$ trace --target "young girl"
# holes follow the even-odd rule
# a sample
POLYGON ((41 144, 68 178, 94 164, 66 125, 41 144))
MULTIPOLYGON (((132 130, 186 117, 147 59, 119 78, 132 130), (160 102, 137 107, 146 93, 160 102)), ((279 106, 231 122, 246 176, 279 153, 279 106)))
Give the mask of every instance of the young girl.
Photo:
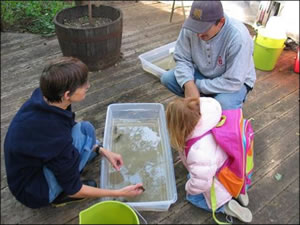
POLYGON ((235 217, 244 222, 252 222, 252 214, 250 210, 243 206, 247 206, 248 202, 248 195, 239 195, 238 202, 233 199, 231 195, 215 176, 219 168, 221 167, 228 157, 227 155, 216 142, 211 133, 203 135, 217 125, 220 120, 222 111, 221 107, 217 100, 209 97, 193 98, 177 98, 168 104, 166 111, 167 123, 172 147, 177 150, 184 165, 189 172, 189 178, 185 186, 187 194, 187 200, 196 206, 206 210, 211 211, 211 198, 210 194, 213 178, 215 177, 215 188, 217 209, 216 212, 221 212, 231 216, 235 217), (204 135, 201 139, 194 143, 189 150, 187 156, 185 150, 187 140, 204 135), (239 202, 243 205, 241 206, 239 202))

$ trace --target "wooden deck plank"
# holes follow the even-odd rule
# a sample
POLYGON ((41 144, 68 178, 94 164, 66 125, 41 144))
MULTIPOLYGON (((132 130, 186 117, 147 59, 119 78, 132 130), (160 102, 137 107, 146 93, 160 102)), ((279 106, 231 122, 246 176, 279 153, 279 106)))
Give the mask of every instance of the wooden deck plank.
MULTIPOLYGON (((283 224, 290 219, 290 215, 292 214, 293 215, 299 212, 299 177, 293 181, 286 189, 283 189, 281 193, 277 196, 270 202, 264 206, 264 208, 255 215, 255 219, 258 223, 269 224, 283 224)), ((298 220, 299 222, 299 217, 298 220)))
MULTIPOLYGON (((278 123, 275 125, 269 126, 262 132, 255 136, 256 140, 255 145, 255 160, 255 168, 253 176, 255 176, 254 183, 258 180, 263 177, 265 172, 268 168, 272 168, 280 163, 283 156, 281 155, 291 154, 291 152, 298 147, 298 143, 299 139, 296 133, 297 131, 297 126, 294 124, 287 124, 286 128, 286 132, 282 133, 278 133, 274 132, 272 133, 277 136, 274 138, 266 137, 264 141, 260 141, 261 137, 264 137, 264 134, 269 133, 267 130, 276 129, 278 123)), ((282 121, 286 121, 285 119, 282 121)))
MULTIPOLYGON (((133 54, 129 55, 128 53, 126 58, 118 62, 118 67, 112 67, 115 71, 119 71, 123 66, 128 66, 129 62, 133 65, 139 64, 139 60, 137 56, 142 53, 149 50, 149 48, 153 48, 158 45, 165 44, 160 42, 162 37, 168 43, 171 37, 173 41, 175 36, 177 36, 179 28, 179 24, 175 24, 174 26, 165 30, 167 35, 162 35, 160 36, 156 35, 155 38, 150 39, 146 39, 142 42, 135 42, 135 45, 131 46, 131 48, 138 49, 133 54), (140 48, 143 46, 147 46, 146 49, 140 48)), ((8 95, 13 95, 18 94, 19 97, 26 87, 26 83, 31 84, 33 80, 37 80, 42 70, 42 68, 39 73, 36 73, 33 77, 32 74, 32 70, 37 72, 35 67, 31 70, 25 71, 17 71, 20 73, 19 76, 25 76, 26 79, 19 79, 19 83, 21 87, 18 89, 11 89, 11 84, 9 79, 12 81, 18 77, 14 77, 10 75, 8 70, 5 74, 9 75, 9 78, 10 79, 6 78, 7 84, 4 84, 2 88, 5 94, 2 99, 8 95)), ((108 77, 108 74, 113 70, 109 68, 109 69, 105 71, 98 72, 92 73, 98 75, 98 77, 108 77)), ((45 49, 43 48, 39 50, 43 52, 46 57, 48 54, 45 49)), ((55 39, 53 43, 57 48, 58 43, 55 39)), ((2 72, 6 72, 4 67, 2 72)), ((127 46, 122 45, 123 49, 127 46)), ((97 78, 97 76, 93 76, 93 78, 97 78)), ((18 85, 18 83, 14 83, 14 85, 18 85)), ((19 53, 17 52, 14 54, 16 55, 19 53)), ((127 52, 130 50, 126 50, 125 53, 127 52)), ((93 80, 90 81, 93 82, 93 80)))
MULTIPOLYGON (((262 110, 274 104, 278 101, 279 101, 287 94, 289 94, 295 91, 296 91, 299 86, 298 82, 299 80, 294 74, 290 76, 282 79, 281 82, 277 83, 277 87, 276 85, 273 90, 271 90, 267 88, 265 92, 263 92, 256 96, 256 98, 251 101, 246 101, 244 109, 244 114, 249 117, 253 117, 254 115, 258 113, 262 110), (250 106, 251 104, 251 107, 247 107, 250 106)), ((253 93, 250 93, 249 97, 250 99, 250 95, 253 93)))
MULTIPOLYGON (((255 185, 253 187, 251 191, 256 193, 255 195, 251 195, 251 200, 249 204, 249 209, 250 207, 254 208, 253 212, 254 212, 254 217, 252 222, 257 224, 261 222, 255 217, 255 215, 267 205, 277 196, 284 190, 288 188, 290 184, 292 184, 295 180, 299 179, 299 160, 294 160, 299 157, 299 147, 290 156, 286 158, 281 160, 281 162, 279 166, 269 171, 269 173, 255 185), (277 173, 283 174, 282 180, 278 181, 273 177, 277 173)), ((293 201, 289 204, 293 204, 295 197, 292 193, 286 193, 289 194, 289 199, 293 201)), ((270 208, 269 212, 270 211, 273 215, 277 212, 272 212, 270 208)), ((270 221, 269 217, 266 219, 270 221)), ((299 213, 299 208, 297 209, 299 213)), ((267 217, 269 215, 264 215, 267 217)))
POLYGON ((286 223, 287 224, 299 224, 299 212, 297 212, 293 215, 291 215, 289 219, 286 223))
POLYGON ((289 110, 294 107, 295 107, 295 102, 297 102, 299 95, 299 90, 296 90, 278 101, 269 107, 263 110, 263 109, 257 114, 255 115, 254 120, 252 123, 255 128, 255 132, 257 133, 258 132, 266 126, 276 121, 276 120, 280 120, 280 117, 289 110))

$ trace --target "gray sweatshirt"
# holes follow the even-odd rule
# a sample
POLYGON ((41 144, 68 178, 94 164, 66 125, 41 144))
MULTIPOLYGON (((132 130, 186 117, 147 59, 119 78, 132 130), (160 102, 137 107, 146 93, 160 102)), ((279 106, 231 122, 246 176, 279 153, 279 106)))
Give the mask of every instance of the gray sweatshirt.
POLYGON ((256 74, 252 56, 253 52, 253 41, 246 26, 242 23, 225 15, 225 24, 217 35, 208 41, 204 41, 199 38, 196 33, 184 28, 180 32, 176 45, 174 53, 174 58, 176 62, 175 74, 178 84, 182 87, 187 81, 194 80, 194 73, 196 69, 208 79, 196 80, 196 84, 200 92, 204 94, 227 93, 231 93, 240 90, 244 83, 253 88, 256 78, 256 74))

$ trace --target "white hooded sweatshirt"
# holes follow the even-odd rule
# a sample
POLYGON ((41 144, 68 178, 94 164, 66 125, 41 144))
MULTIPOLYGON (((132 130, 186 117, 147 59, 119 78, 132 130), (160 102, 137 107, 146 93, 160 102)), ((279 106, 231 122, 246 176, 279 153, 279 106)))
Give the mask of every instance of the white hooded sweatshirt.
MULTIPOLYGON (((180 154, 181 159, 190 174, 190 179, 186 182, 185 188, 188 194, 195 195, 203 193, 208 206, 211 208, 210 192, 213 178, 216 174, 217 170, 221 167, 228 157, 227 155, 216 142, 212 134, 209 133, 193 144, 190 149, 187 158, 184 153, 180 154)), ((209 97, 200 97, 200 107, 201 117, 192 133, 188 137, 186 141, 191 138, 200 136, 216 126, 220 120, 222 111, 221 107, 218 101, 209 97)), ((232 196, 218 180, 215 176, 215 189, 218 209, 220 207, 230 200, 231 200, 232 196)))

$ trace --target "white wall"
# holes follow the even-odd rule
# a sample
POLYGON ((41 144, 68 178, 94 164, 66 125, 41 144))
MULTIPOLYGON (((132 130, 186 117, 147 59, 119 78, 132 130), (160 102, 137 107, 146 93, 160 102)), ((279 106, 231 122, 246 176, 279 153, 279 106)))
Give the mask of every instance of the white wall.
MULTIPOLYGON (((223 0, 225 1, 221 1, 225 12, 228 16, 233 17, 245 23, 255 27, 257 14, 258 14, 259 5, 261 1, 229 1, 223 0)), ((281 11, 278 16, 281 18, 286 29, 287 36, 291 38, 299 44, 299 1, 279 1, 282 5, 281 11)), ((184 1, 184 6, 187 6, 187 8, 191 5, 193 1, 184 1)), ((174 1, 159 1, 167 4, 172 4, 174 1)), ((181 1, 178 0, 175 2, 176 6, 181 6, 181 1)), ((186 15, 187 16, 189 15, 189 11, 186 15)))
MULTIPOLYGON (((259 8, 260 1, 221 1, 225 12, 228 16, 233 17, 241 21, 250 25, 255 26, 256 22, 257 13, 259 8)), ((278 17, 280 17, 284 26, 286 30, 287 36, 291 38, 299 44, 299 1, 279 1, 282 5, 281 11, 279 13, 278 17)))
POLYGON ((280 14, 280 18, 281 16, 283 20, 286 28, 287 35, 297 42, 299 45, 299 1, 285 1, 284 4, 283 8, 280 14))

